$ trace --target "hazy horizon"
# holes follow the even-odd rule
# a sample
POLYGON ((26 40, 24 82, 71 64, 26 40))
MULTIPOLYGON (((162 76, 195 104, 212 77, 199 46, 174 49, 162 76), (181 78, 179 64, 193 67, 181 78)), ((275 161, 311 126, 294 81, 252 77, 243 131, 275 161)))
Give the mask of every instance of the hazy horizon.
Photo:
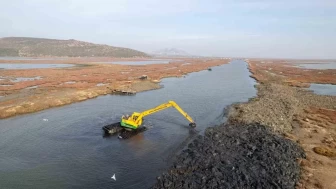
POLYGON ((0 2, 0 37, 29 37, 63 39, 72 39, 135 49, 148 53, 165 48, 175 48, 183 50, 193 55, 231 57, 297 58, 316 59, 336 59, 335 47, 336 41, 336 0, 284 0, 280 2, 273 0, 266 1, 260 0, 214 0, 210 1, 190 0, 179 1, 175 0, 165 1, 145 0, 141 1, 129 0, 98 0, 94 1, 84 0, 74 0, 67 2, 55 0, 46 1, 38 0, 32 0, 25 2, 18 0, 0 2))

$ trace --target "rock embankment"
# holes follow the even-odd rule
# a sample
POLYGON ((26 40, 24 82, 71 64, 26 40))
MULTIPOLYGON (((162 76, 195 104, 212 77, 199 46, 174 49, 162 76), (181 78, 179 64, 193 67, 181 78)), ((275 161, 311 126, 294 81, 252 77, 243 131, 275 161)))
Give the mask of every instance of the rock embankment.
POLYGON ((257 124, 244 124, 232 123, 207 129, 205 133, 204 137, 200 136, 183 151, 177 158, 173 166, 167 173, 163 173, 158 179, 153 188, 294 188, 300 177, 300 167, 296 160, 304 157, 304 152, 296 143, 275 134, 271 131, 269 127, 257 124))

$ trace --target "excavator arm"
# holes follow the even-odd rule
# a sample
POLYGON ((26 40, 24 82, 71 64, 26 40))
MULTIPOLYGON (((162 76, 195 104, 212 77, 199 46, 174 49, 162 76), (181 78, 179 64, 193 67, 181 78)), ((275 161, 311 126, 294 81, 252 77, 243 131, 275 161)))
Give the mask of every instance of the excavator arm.
POLYGON ((140 114, 141 117, 144 117, 155 113, 168 108, 174 105, 172 105, 172 104, 168 102, 169 103, 162 104, 156 107, 145 111, 140 114))
POLYGON ((137 129, 142 123, 143 117, 147 116, 165 109, 172 107, 172 106, 178 110, 190 123, 189 125, 192 127, 195 127, 196 125, 192 118, 180 107, 173 101, 167 101, 169 102, 160 105, 156 107, 145 111, 140 113, 136 112, 135 112, 128 118, 122 118, 121 122, 121 126, 126 127, 133 129, 137 129))
POLYGON ((193 119, 180 107, 173 101, 169 101, 168 103, 170 104, 182 114, 190 123, 194 123, 193 119))

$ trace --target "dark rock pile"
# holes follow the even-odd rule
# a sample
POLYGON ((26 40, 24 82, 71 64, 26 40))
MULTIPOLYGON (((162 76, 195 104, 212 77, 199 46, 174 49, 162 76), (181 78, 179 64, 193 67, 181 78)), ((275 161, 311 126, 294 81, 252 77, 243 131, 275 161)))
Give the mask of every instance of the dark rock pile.
POLYGON ((177 158, 173 166, 167 173, 163 173, 158 179, 153 188, 295 188, 296 183, 299 179, 300 173, 300 168, 296 160, 304 157, 304 152, 297 144, 280 136, 273 134, 267 127, 257 124, 251 124, 247 125, 241 124, 231 124, 206 129, 204 137, 200 136, 183 151, 177 158))

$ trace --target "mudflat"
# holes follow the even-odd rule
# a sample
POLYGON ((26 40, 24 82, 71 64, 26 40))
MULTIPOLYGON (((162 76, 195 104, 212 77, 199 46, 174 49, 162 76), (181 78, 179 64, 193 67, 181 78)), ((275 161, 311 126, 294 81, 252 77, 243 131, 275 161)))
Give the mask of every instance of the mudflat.
MULTIPOLYGON (((217 66, 228 63, 228 59, 181 58, 179 59, 169 59, 169 63, 163 64, 133 65, 124 65, 102 62, 125 61, 133 61, 149 60, 138 58, 131 59, 103 58, 71 58, 69 59, 60 59, 48 60, 48 63, 57 64, 74 64, 75 66, 64 68, 23 69, 1 69, 0 92, 0 118, 5 118, 21 114, 39 111, 49 108, 81 101, 99 96, 122 91, 133 93, 160 88, 159 82, 162 78, 171 77, 181 77, 186 74, 207 69, 208 67, 217 66), (145 74, 148 79, 138 79, 145 74), (21 82, 16 82, 17 78, 21 78, 21 82)), ((0 64, 2 63, 41 64, 46 63, 46 60, 40 59, 28 60, 0 60, 0 64)))

